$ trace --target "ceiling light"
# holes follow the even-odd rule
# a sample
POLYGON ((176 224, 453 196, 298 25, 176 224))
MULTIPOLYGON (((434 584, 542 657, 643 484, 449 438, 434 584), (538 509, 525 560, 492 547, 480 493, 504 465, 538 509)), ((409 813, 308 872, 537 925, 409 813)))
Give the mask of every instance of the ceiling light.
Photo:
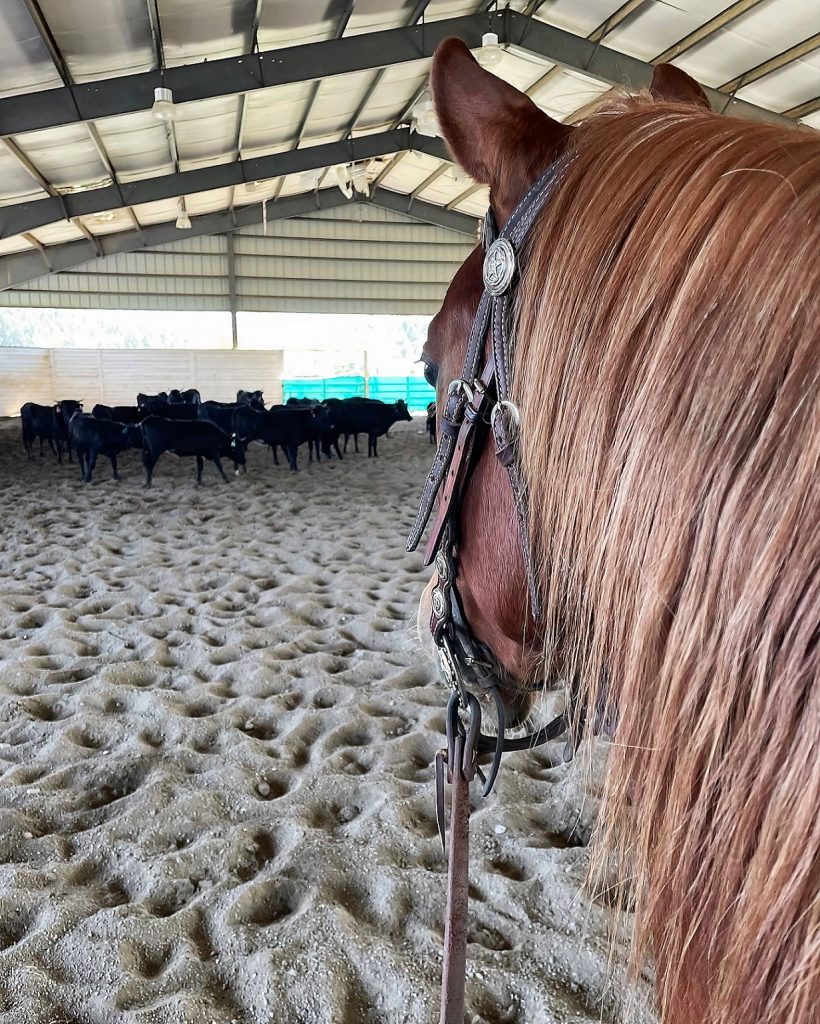
POLYGON ((500 63, 503 57, 503 52, 499 44, 499 38, 497 34, 493 32, 488 32, 482 35, 482 45, 477 54, 477 60, 481 67, 488 69, 495 67, 500 63))
POLYGON ((154 102, 151 109, 155 118, 165 122, 172 121, 176 115, 176 109, 174 103, 172 90, 165 87, 156 87, 154 91, 154 102))
POLYGON ((432 99, 427 95, 415 104, 412 110, 413 129, 417 134, 429 137, 437 137, 440 133, 440 126, 435 111, 432 99))
POLYGON ((178 217, 175 223, 176 228, 182 230, 187 230, 191 229, 191 221, 187 212, 183 211, 178 217))

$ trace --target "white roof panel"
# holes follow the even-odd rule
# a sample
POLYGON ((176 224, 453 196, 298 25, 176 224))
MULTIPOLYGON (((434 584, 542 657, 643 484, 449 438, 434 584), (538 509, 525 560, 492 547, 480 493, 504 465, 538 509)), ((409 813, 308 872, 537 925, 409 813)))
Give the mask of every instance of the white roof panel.
MULTIPOLYGON (((349 0, 157 0, 159 32, 145 0, 39 0, 43 16, 73 80, 80 83, 157 68, 159 36, 165 67, 208 61, 251 53, 255 13, 259 11, 258 44, 262 51, 336 38, 349 0)), ((315 83, 307 81, 178 105, 174 131, 180 169, 204 168, 234 161, 239 140, 245 159, 340 140, 349 132, 355 139, 408 121, 412 106, 426 86, 430 60, 420 60, 323 79, 308 114, 315 83), (375 81, 376 86, 360 114, 353 118, 375 81)), ((719 86, 820 31, 820 4, 815 0, 766 0, 681 55, 677 63, 707 85, 719 86)), ((14 142, 35 167, 32 174, 7 149, 0 149, 0 208, 44 196, 35 179, 39 173, 58 190, 70 192, 108 183, 108 173, 88 125, 76 124, 17 135, 14 142)), ((648 0, 604 38, 603 45, 648 61, 726 9, 730 0, 648 0)), ((62 80, 24 0, 3 0, 0 21, 0 96, 57 88, 62 80)), ((520 89, 531 90, 534 101, 555 118, 569 119, 608 89, 607 85, 576 70, 562 70, 542 81, 553 66, 547 58, 528 51, 526 33, 517 46, 508 46, 495 73, 520 89)), ((102 119, 95 124, 107 158, 124 184, 175 171, 168 129, 147 110, 102 119)), ((447 167, 418 198, 479 217, 487 200, 484 188, 456 203, 471 183, 462 175, 433 158, 412 152, 391 167, 381 187, 409 195, 442 166, 447 167)), ((739 98, 774 111, 785 111, 820 96, 820 49, 738 90, 739 98)), ((191 215, 301 194, 309 184, 301 174, 187 196, 191 215)), ((556 0, 540 6, 533 17, 576 34, 589 36, 622 6, 623 0, 556 0)), ((358 0, 343 28, 347 37, 407 26, 416 0, 358 0)), ((477 13, 478 0, 433 0, 424 11, 424 23, 477 13)), ((142 204, 135 212, 145 224, 174 221, 182 208, 179 199, 142 204)), ((128 211, 114 210, 86 218, 84 223, 101 234, 133 229, 128 211)), ((78 235, 75 228, 63 222, 35 234, 47 242, 78 235)), ((381 159, 366 163, 371 183, 389 161, 381 159)), ((29 245, 19 238, 5 240, 3 252, 29 245)), ((808 111, 804 123, 820 127, 820 111, 808 111)), ((515 0, 511 8, 519 13, 533 7, 525 0, 515 0)), ((336 188, 328 177, 321 187, 336 188)))

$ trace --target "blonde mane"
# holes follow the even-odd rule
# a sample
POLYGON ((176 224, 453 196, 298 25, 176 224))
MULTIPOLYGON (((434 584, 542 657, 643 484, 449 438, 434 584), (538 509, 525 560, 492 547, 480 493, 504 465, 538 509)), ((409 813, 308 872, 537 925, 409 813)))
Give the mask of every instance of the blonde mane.
POLYGON ((720 1024, 807 1024, 820 1003, 820 649, 820 138, 813 132, 735 121, 687 106, 638 99, 587 119, 572 136, 574 159, 532 236, 519 297, 514 391, 522 413, 522 459, 528 487, 532 540, 544 587, 545 675, 572 679, 591 708, 604 698, 618 714, 599 831, 605 848, 618 850, 636 884, 635 963, 650 952, 657 965, 659 999, 664 1020, 720 1024))

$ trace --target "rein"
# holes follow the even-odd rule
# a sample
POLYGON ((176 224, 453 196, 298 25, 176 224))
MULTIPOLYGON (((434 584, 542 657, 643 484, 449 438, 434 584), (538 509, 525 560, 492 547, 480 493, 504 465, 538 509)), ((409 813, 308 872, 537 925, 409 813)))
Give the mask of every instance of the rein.
MULTIPOLYGON (((451 784, 451 839, 448 864, 448 888, 443 981, 440 1024, 464 1024, 468 904, 470 782, 478 774, 485 798, 492 791, 504 752, 531 748, 556 738, 569 729, 569 715, 563 713, 538 730, 517 738, 506 737, 506 716, 501 692, 503 671, 490 651, 475 638, 465 617, 457 585, 460 511, 471 475, 488 432, 492 435, 496 456, 507 471, 514 500, 532 615, 537 619, 541 599, 528 541, 528 510, 517 456, 520 425, 518 410, 510 398, 511 344, 509 330, 513 293, 519 277, 522 248, 534 222, 547 203, 569 161, 564 156, 549 167, 522 198, 500 233, 490 208, 484 222, 483 292, 471 327, 461 377, 450 383, 440 422, 438 447, 423 489, 418 512, 407 542, 407 552, 415 550, 431 517, 437 495, 440 502, 424 553, 424 565, 435 563, 437 582, 432 592, 430 630, 437 649, 440 672, 452 690, 446 717, 447 747, 436 755, 436 812, 441 841, 445 843, 445 780, 451 784), (492 699, 497 713, 497 735, 483 734, 481 706, 470 686, 492 699), (478 760, 489 755, 492 759, 486 775, 478 765, 478 760)), ((564 758, 573 756, 571 739, 564 758)))

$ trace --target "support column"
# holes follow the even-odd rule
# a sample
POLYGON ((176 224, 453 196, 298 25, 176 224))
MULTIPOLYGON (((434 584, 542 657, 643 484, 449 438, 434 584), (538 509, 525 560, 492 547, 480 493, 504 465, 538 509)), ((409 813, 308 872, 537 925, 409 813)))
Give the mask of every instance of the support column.
POLYGON ((230 232, 225 234, 226 242, 229 308, 231 313, 232 347, 235 351, 238 347, 237 308, 236 264, 235 257, 235 238, 234 233, 230 232))

